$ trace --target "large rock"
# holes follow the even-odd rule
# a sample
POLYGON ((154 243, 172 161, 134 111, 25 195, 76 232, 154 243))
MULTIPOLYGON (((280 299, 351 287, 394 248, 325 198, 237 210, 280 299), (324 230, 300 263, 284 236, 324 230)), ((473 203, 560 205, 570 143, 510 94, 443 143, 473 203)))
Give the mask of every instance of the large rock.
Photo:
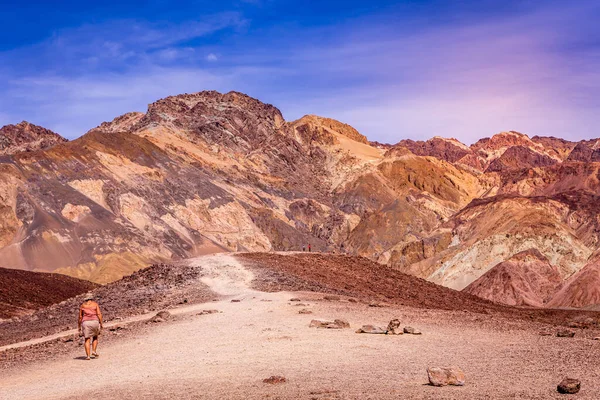
POLYGON ((387 327, 387 334, 397 335, 401 335, 404 333, 400 326, 401 323, 399 319, 392 319, 389 323, 387 327))
POLYGON ((355 332, 357 333, 380 334, 385 334, 388 332, 383 328, 378 326, 370 325, 364 325, 355 332))
POLYGON ((455 366, 449 367, 431 367, 427 369, 427 371, 429 382, 432 386, 448 386, 446 385, 463 386, 465 383, 465 374, 459 367, 455 366))
POLYGON ((556 332, 556 336, 559 337, 566 337, 570 338, 574 337, 576 332, 572 330, 568 329, 561 329, 556 332))
POLYGON ((334 321, 314 319, 310 323, 309 327, 321 328, 330 329, 339 329, 348 328, 351 326, 350 325, 346 320, 342 319, 335 319, 334 321))
POLYGON ((557 387, 557 391, 562 394, 574 394, 579 392, 580 391, 581 383, 579 380, 570 378, 564 378, 561 382, 557 387))
POLYGON ((419 330, 409 326, 407 326, 403 328, 403 332, 409 334, 417 335, 421 335, 421 331, 419 331, 419 330))

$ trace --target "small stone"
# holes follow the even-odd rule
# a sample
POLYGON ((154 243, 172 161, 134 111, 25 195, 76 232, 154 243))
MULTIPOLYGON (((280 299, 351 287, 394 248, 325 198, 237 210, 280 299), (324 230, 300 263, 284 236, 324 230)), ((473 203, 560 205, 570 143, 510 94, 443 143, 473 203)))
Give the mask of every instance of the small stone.
POLYGON ((272 376, 263 380, 263 383, 270 384, 281 384, 286 382, 287 381, 285 377, 281 376, 272 376))
POLYGON ((407 326, 403 328, 403 332, 409 334, 417 335, 421 335, 421 332, 413 327, 407 326))
POLYGON ((324 300, 333 301, 339 301, 341 299, 340 296, 334 295, 327 295, 323 297, 324 300))
POLYGON ((170 318, 171 314, 169 311, 164 310, 157 312, 156 316, 162 318, 166 320, 166 319, 170 318))
POLYGON ((594 337, 592 340, 600 341, 600 337, 594 337))
POLYGON ((165 319, 164 319, 160 317, 154 317, 151 321, 155 323, 158 323, 165 322, 165 319))
POLYGON ((386 334, 387 332, 384 328, 372 325, 364 325, 356 331, 356 333, 377 334, 386 334))
POLYGON ((238 303, 242 301, 239 299, 232 299, 231 302, 234 303, 238 303))
POLYGON ((404 333, 402 329, 400 329, 400 320, 398 319, 392 319, 389 323, 387 327, 387 334, 394 335, 401 335, 404 333))
POLYGON ((559 337, 566 337, 571 338, 575 336, 576 332, 572 330, 568 329, 561 329, 556 332, 556 336, 559 337))
POLYGON ((375 307, 380 308, 378 307, 383 307, 385 306, 380 303, 376 302, 371 302, 369 305, 369 307, 375 307))
POLYGON ((309 304, 301 303, 297 303, 295 304, 294 305, 294 306, 303 307, 309 306, 309 304))
POLYGON ((301 309, 299 312, 299 314, 312 314, 313 312, 311 310, 305 309, 301 309))
POLYGON ((288 301, 293 302, 299 302, 302 300, 298 298, 292 298, 288 301))
POLYGON ((557 387, 557 391, 562 394, 575 394, 579 392, 580 391, 581 383, 579 380, 570 378, 564 378, 557 387))
POLYGON ((348 301, 348 302, 352 303, 356 303, 358 302, 357 300, 353 298, 349 298, 348 301))
POLYGON ((195 315, 205 315, 219 313, 219 311, 217 310, 212 309, 210 310, 203 310, 200 312, 195 315))
POLYGON ((463 386, 465 383, 465 377, 464 373, 460 368, 455 366, 449 367, 431 367, 427 369, 427 372, 430 385, 435 386, 448 386, 446 385, 463 386))

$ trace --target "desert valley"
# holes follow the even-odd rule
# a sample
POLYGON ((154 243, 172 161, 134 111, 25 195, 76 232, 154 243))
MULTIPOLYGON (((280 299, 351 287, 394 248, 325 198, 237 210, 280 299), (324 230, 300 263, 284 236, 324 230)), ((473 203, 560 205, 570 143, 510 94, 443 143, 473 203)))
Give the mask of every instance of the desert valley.
POLYGON ((288 122, 276 107, 238 92, 206 91, 167 97, 150 104, 146 113, 125 113, 71 141, 43 127, 24 122, 0 128, 0 399, 150 398, 294 398, 329 399, 365 398, 518 399, 561 398, 556 386, 566 377, 581 381, 577 398, 596 399, 600 388, 600 139, 575 141, 507 131, 467 144, 437 135, 426 141, 402 140, 395 144, 375 143, 346 123, 313 114, 288 122), (75 313, 86 293, 93 293, 105 315, 101 359, 83 362, 75 313), (450 367, 459 377, 459 386, 436 387, 434 367, 450 367))

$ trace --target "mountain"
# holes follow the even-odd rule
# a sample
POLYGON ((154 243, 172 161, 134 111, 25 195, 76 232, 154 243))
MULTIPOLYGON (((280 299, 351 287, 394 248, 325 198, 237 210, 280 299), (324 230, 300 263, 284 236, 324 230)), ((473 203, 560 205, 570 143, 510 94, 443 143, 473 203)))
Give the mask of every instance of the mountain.
MULTIPOLYGON (((127 113, 89 131, 79 139, 29 151, 17 151, 0 158, 0 266, 36 271, 54 271, 101 283, 110 282, 150 264, 221 251, 294 251, 311 244, 312 249, 364 256, 393 268, 460 291, 501 263, 526 250, 536 249, 565 281, 580 271, 599 247, 600 162, 595 158, 599 140, 575 142, 549 137, 529 136, 515 131, 502 132, 467 146, 454 139, 435 137, 426 141, 404 140, 392 146, 371 142, 351 126, 328 118, 310 115, 288 122, 277 108, 238 92, 222 93, 210 91, 166 97, 149 105, 146 113, 127 113)), ((19 147, 13 134, 2 137, 13 148, 19 147)))
POLYGON ((0 318, 4 319, 13 317, 26 315, 44 307, 57 303, 96 288, 95 284, 59 274, 38 273, 34 272, 19 270, 0 268, 0 318))

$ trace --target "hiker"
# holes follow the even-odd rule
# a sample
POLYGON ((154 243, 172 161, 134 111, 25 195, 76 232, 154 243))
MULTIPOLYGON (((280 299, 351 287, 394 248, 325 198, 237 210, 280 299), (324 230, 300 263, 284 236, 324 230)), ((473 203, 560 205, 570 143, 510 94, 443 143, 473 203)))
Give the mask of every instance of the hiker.
POLYGON ((98 304, 94 301, 94 297, 91 295, 86 295, 82 304, 79 310, 78 324, 80 336, 83 335, 85 339, 85 344, 86 360, 90 360, 90 340, 92 340, 91 347, 93 357, 98 358, 99 354, 97 353, 98 337, 100 334, 103 327, 103 321, 101 312, 98 304))
POLYGON ((311 245, 309 242, 308 247, 308 252, 311 252, 311 245))

